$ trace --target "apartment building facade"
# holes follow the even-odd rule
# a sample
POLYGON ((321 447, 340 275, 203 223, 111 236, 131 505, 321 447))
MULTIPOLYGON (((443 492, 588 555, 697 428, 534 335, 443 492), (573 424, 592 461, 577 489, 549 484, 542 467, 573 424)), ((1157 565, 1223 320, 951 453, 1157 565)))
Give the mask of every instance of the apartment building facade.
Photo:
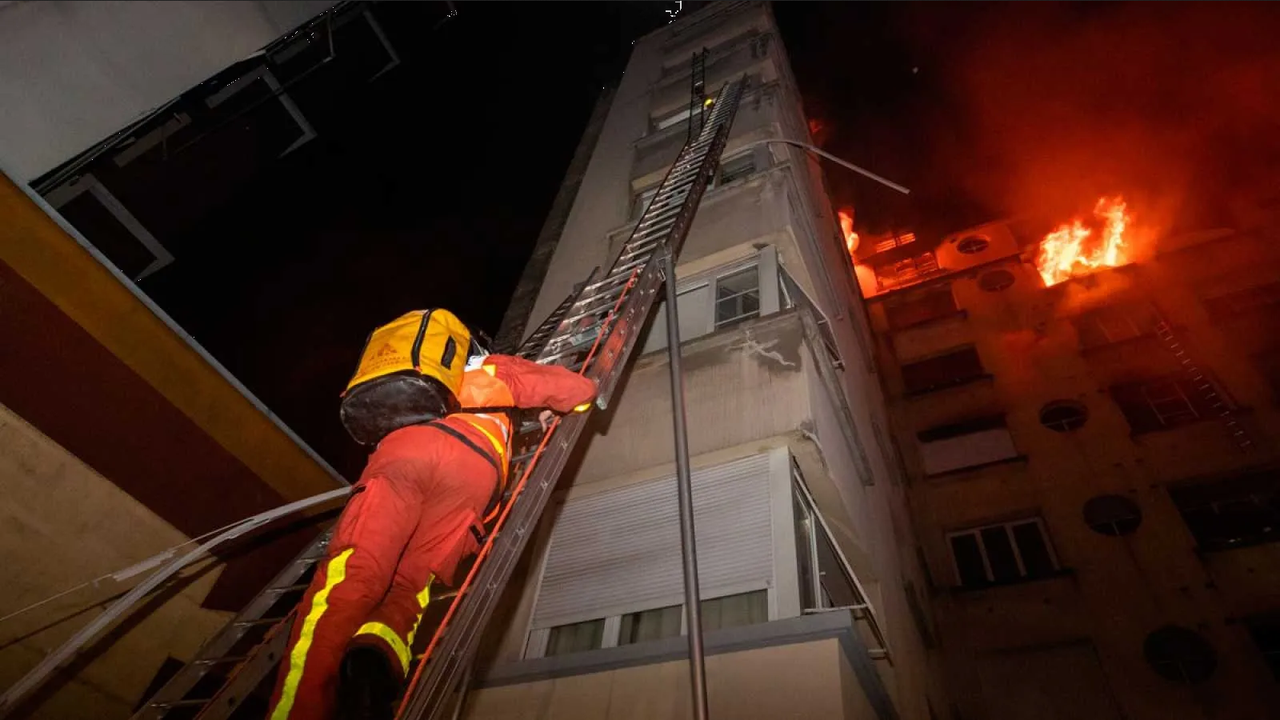
MULTIPOLYGON (((928 681, 926 644, 931 636, 897 457, 890 438, 856 281, 817 165, 802 152, 769 139, 809 140, 800 100, 768 3, 714 3, 636 41, 625 74, 600 118, 589 157, 570 176, 578 191, 567 214, 539 288, 516 293, 536 300, 531 308, 513 308, 507 319, 537 325, 596 265, 605 265, 619 249, 686 139, 692 55, 706 48, 707 92, 744 73, 750 80, 713 184, 703 198, 676 268, 701 588, 711 714, 722 717, 928 718, 942 696, 928 681)), ((489 656, 463 711, 463 717, 677 718, 691 716, 682 596, 664 307, 658 307, 612 409, 602 414, 535 540, 526 572, 510 588, 508 612, 495 623, 489 656)))
POLYGON ((1162 239, 1153 259, 1045 286, 1034 264, 1037 237, 1017 237, 1006 222, 968 229, 927 245, 909 235, 872 239, 859 257, 857 272, 871 314, 896 432, 909 470, 911 506, 929 581, 954 718, 1269 718, 1280 708, 1280 636, 1276 613, 1280 606, 1280 489, 1275 442, 1280 428, 1276 405, 1277 287, 1274 216, 1271 221, 1162 239))

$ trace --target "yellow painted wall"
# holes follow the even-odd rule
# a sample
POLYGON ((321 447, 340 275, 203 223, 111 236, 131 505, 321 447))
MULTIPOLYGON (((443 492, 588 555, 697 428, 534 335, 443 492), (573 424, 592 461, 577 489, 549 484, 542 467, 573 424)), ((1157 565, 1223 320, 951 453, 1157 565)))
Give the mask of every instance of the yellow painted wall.
MULTIPOLYGON (((0 594, 0 617, 79 584, 119 570, 184 541, 185 536, 4 407, 0 405, 0 528, 0 552, 5 570, 4 592, 0 594)), ((189 569, 170 590, 160 590, 139 621, 128 620, 65 673, 53 679, 21 716, 53 720, 127 718, 167 654, 187 659, 230 615, 199 608, 216 577, 216 567, 206 564, 189 569)), ((108 579, 0 623, 0 687, 9 687, 49 652, 98 614, 105 603, 143 578, 144 574, 120 582, 108 579)))
POLYGON ((166 397, 175 406, 287 500, 299 499, 338 487, 340 483, 215 370, 195 350, 167 326, 8 178, 0 176, 0 260, 9 265, 98 341, 166 397))

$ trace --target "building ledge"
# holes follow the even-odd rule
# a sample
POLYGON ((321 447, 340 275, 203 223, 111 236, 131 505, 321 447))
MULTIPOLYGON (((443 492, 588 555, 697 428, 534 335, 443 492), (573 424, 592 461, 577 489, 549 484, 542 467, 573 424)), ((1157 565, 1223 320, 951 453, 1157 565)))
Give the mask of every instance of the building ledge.
MULTIPOLYGON (((713 631, 703 634, 706 655, 741 652, 768 647, 806 643, 828 639, 837 639, 869 702, 881 720, 897 719, 892 701, 877 671, 868 649, 859 635, 852 614, 848 612, 826 612, 759 624, 713 631)), ((477 689, 494 688, 681 660, 688 658, 687 637, 679 636, 644 643, 530 660, 495 666, 477 682, 477 689)))
MULTIPOLYGON (((1215 415, 1213 416, 1204 416, 1188 422, 1172 426, 1144 429, 1131 429, 1129 436, 1134 440, 1149 436, 1157 436, 1193 427, 1198 427, 1215 422, 1222 422, 1222 416, 1215 415)), ((1255 411, 1252 406, 1229 407, 1232 415, 1239 417, 1252 417, 1255 411)))
POLYGON ((889 335, 897 335, 948 323, 949 322, 959 320, 965 320, 969 317, 966 309, 958 309, 958 310, 917 322, 913 324, 897 328, 891 328, 888 332, 889 335))
POLYGON ((924 480, 930 480, 951 478, 991 467, 1012 464, 1026 464, 1029 460, 1029 456, 1021 454, 977 464, 924 475, 924 480))
MULTIPOLYGON (((1154 342, 1159 342, 1159 336, 1153 332, 1113 342, 1087 346, 1081 346, 1079 350, 1080 356, 1088 358, 1093 356, 1102 355, 1113 350, 1141 345, 1154 342)), ((1186 331, 1186 325, 1171 325, 1171 330, 1180 335, 1186 331)))
POLYGON ((1076 574, 1073 568, 1061 568, 1054 572, 1033 578, 1025 578, 1014 581, 984 584, 980 586, 957 586, 949 588, 946 591, 954 597, 961 598, 973 597, 980 593, 995 589, 1024 586, 1066 578, 1074 578, 1076 574))
POLYGON ((946 385, 937 386, 915 391, 908 391, 903 393, 902 397, 908 399, 916 399, 930 396, 956 389, 977 384, 993 384, 995 375, 988 373, 984 373, 961 381, 946 385))

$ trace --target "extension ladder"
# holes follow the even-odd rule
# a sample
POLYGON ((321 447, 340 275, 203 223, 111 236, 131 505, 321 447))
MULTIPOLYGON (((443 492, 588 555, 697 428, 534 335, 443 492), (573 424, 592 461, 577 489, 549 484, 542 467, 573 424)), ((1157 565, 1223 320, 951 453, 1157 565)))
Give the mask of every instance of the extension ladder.
MULTIPOLYGON (((599 386, 598 407, 606 408, 665 279, 658 268, 666 252, 678 256, 702 195, 716 170, 747 81, 744 77, 726 83, 678 156, 629 237, 606 272, 594 271, 528 338, 516 354, 541 363, 562 365, 593 378, 599 386)), ((554 421, 545 431, 538 422, 520 422, 513 440, 512 487, 467 576, 456 591, 432 596, 433 603, 448 599, 450 603, 410 681, 397 717, 403 720, 439 720, 463 699, 454 697, 469 670, 482 633, 586 423, 586 414, 575 414, 554 421)), ((298 602, 330 538, 326 532, 289 564, 246 608, 212 639, 132 717, 136 720, 229 720, 280 663, 298 602)))

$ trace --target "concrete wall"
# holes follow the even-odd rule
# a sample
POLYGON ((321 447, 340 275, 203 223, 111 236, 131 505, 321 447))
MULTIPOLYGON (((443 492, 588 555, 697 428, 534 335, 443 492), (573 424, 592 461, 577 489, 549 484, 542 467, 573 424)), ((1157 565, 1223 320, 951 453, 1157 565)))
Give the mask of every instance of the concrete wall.
MULTIPOLYGON (((6 590, 0 598, 0 616, 8 615, 59 592, 125 568, 188 538, 9 410, 0 405, 0 492, 6 500, 0 508, 2 554, 7 573, 6 590)), ((202 641, 225 623, 230 614, 201 609, 200 604, 218 576, 215 568, 205 564, 190 569, 170 587, 157 592, 139 619, 127 620, 56 677, 14 716, 61 720, 127 718, 167 656, 189 659, 202 641)), ((98 614, 103 606, 145 576, 141 574, 120 580, 106 579, 0 623, 0 687, 9 687, 49 652, 98 614)))
MULTIPOLYGON (((861 720, 875 717, 861 696, 837 639, 828 639, 711 656, 706 659, 709 713, 716 717, 770 720, 782 718, 847 718, 861 720)), ((462 717, 471 720, 493 720, 535 718, 585 720, 681 720, 692 718, 687 661, 676 661, 485 689, 472 693, 462 717)))
POLYGON ((16 2, 0 5, 0 139, 0 160, 21 180, 28 181, 50 170, 232 64, 242 60, 334 4, 331 0, 287 0, 270 2, 117 0, 100 2, 54 0, 50 2, 16 2))

